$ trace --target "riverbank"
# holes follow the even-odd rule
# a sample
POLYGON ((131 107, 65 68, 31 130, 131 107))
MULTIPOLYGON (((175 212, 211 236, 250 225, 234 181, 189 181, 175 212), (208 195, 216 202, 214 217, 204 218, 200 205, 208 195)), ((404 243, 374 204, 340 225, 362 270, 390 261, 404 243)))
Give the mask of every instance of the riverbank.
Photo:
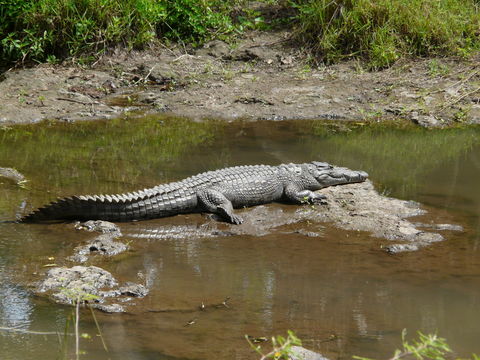
POLYGON ((23 69, 11 69, 0 76, 0 125, 30 123, 50 119, 68 122, 118 117, 126 113, 167 113, 198 119, 208 118, 235 119, 329 119, 361 122, 401 120, 412 121, 424 127, 440 127, 463 123, 467 124, 480 123, 480 82, 479 55, 464 59, 451 57, 401 60, 390 68, 378 71, 367 71, 360 61, 353 60, 329 66, 314 66, 300 48, 292 44, 289 31, 275 32, 252 32, 237 42, 235 46, 216 40, 195 51, 177 47, 173 48, 159 47, 139 52, 119 50, 102 57, 90 66, 45 64, 23 69))

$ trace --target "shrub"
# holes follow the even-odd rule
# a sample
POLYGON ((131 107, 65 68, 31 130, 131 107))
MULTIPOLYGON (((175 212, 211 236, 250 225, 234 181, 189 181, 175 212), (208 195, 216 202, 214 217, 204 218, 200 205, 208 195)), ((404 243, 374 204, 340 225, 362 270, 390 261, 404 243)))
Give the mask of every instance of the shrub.
POLYGON ((43 61, 52 56, 63 58, 69 56, 76 56, 95 53, 103 50, 112 45, 122 44, 128 47, 141 47, 158 37, 192 42, 206 40, 215 34, 228 32, 232 30, 230 18, 227 13, 228 7, 222 0, 125 0, 121 1, 107 0, 0 0, 0 46, 1 58, 12 61, 25 60, 43 61))

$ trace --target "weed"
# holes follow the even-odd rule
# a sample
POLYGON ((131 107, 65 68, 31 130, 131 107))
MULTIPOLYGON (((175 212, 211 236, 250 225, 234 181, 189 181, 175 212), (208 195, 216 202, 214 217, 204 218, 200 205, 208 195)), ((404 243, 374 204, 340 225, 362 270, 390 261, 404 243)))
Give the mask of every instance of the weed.
POLYGON ((463 107, 458 110, 458 111, 454 113, 453 118, 456 122, 464 123, 468 121, 471 108, 469 107, 463 107))

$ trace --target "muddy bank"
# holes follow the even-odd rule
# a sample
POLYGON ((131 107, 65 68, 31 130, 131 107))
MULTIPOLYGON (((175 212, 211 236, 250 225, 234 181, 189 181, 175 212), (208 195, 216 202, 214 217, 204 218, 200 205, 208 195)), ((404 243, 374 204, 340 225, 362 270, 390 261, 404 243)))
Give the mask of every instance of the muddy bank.
POLYGON ((35 122, 44 119, 58 119, 66 121, 116 117, 125 112, 139 111, 143 113, 172 113, 193 118, 256 119, 326 119, 364 121, 404 118, 426 127, 439 127, 454 123, 480 123, 480 106, 478 56, 470 59, 444 58, 401 61, 389 69, 373 72, 365 71, 360 62, 352 61, 332 66, 314 66, 308 63, 303 52, 288 41, 289 33, 253 33, 233 45, 214 41, 197 50, 159 48, 141 52, 126 52, 119 50, 100 59, 90 67, 62 65, 42 65, 27 69, 13 69, 3 74, 0 79, 0 125, 35 122))

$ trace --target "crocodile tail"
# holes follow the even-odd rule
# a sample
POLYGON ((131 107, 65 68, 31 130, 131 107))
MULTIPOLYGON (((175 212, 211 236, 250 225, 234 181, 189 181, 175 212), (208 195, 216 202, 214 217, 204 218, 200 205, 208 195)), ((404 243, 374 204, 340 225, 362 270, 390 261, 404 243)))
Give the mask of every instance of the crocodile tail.
POLYGON ((40 208, 29 214, 21 218, 19 222, 40 222, 60 220, 96 220, 119 221, 128 221, 132 220, 152 217, 152 214, 147 211, 146 201, 149 197, 134 193, 136 196, 132 194, 124 195, 112 195, 74 196, 60 199, 40 208))
POLYGON ((40 208, 18 220, 21 222, 40 222, 70 220, 96 220, 117 221, 121 222, 148 219, 172 215, 184 212, 189 212, 196 208, 196 195, 183 192, 179 192, 172 194, 162 194, 154 188, 126 194, 114 195, 97 195, 75 196, 60 199, 40 208))
POLYGON ((81 220, 86 216, 92 219, 98 214, 93 198, 87 197, 80 197, 74 196, 72 197, 62 198, 52 202, 20 218, 19 222, 39 222, 59 220, 63 220, 76 219, 81 220))

